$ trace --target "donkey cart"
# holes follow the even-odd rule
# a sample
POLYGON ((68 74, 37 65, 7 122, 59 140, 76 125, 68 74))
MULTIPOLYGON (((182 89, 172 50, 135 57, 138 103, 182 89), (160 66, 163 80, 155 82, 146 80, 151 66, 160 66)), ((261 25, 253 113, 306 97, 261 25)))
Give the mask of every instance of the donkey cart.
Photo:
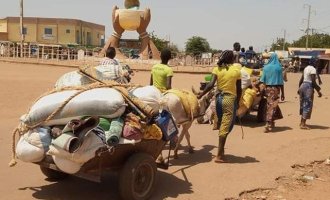
MULTIPOLYGON (((122 144, 108 148, 100 148, 96 153, 95 157, 90 160, 82 166, 79 172, 73 175, 78 177, 97 182, 101 182, 101 177, 104 172, 118 172, 119 176, 119 191, 120 195, 123 199, 136 200, 148 199, 152 194, 155 184, 157 170, 157 166, 155 161, 165 145, 167 143, 162 140, 142 140, 142 141, 133 145, 131 144, 122 144)), ((65 178, 69 175, 61 171, 55 164, 51 156, 47 156, 44 160, 38 163, 40 166, 41 171, 44 175, 53 180, 60 180, 65 178)))

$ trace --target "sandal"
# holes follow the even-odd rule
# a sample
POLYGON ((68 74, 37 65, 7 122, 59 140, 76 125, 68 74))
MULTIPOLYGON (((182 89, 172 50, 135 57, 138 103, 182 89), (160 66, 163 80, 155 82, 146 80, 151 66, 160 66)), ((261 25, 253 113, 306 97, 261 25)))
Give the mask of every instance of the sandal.
POLYGON ((301 124, 300 129, 306 130, 310 130, 310 127, 309 127, 305 125, 302 125, 301 124))
POLYGON ((265 128, 264 133, 267 133, 272 131, 272 126, 271 125, 267 125, 265 128))
POLYGON ((215 157, 214 162, 217 163, 226 163, 226 162, 223 158, 219 157, 215 157))

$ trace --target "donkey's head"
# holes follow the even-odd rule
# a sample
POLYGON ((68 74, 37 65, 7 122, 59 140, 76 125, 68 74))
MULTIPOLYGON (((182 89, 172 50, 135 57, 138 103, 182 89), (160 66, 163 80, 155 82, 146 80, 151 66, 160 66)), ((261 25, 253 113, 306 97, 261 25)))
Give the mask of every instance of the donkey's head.
MULTIPOLYGON (((215 93, 215 92, 216 91, 212 90, 209 92, 200 99, 198 100, 199 108, 199 116, 203 116, 204 115, 207 108, 208 108, 215 93)), ((197 97, 198 93, 192 86, 192 91, 197 97)))

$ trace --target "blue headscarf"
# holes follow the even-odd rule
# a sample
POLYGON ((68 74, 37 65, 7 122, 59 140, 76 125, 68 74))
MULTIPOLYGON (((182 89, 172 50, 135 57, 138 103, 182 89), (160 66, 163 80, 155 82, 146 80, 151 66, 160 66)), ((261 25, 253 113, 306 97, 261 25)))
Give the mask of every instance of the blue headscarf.
POLYGON ((267 85, 274 85, 272 86, 278 85, 282 85, 284 84, 282 70, 282 65, 281 65, 277 55, 276 53, 272 53, 270 58, 267 64, 263 67, 263 71, 261 79, 261 82, 265 83, 267 85))

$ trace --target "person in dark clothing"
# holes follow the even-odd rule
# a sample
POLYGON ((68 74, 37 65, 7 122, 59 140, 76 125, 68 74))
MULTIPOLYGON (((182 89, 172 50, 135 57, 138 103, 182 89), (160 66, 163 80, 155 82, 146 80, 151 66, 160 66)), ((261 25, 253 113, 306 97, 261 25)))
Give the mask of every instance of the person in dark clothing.
POLYGON ((234 63, 239 63, 240 52, 241 46, 239 42, 235 42, 233 45, 234 60, 234 63))
POLYGON ((256 58, 256 54, 254 50, 253 51, 253 46, 251 46, 248 48, 250 49, 245 52, 246 58, 246 59, 251 60, 255 58, 256 58))

